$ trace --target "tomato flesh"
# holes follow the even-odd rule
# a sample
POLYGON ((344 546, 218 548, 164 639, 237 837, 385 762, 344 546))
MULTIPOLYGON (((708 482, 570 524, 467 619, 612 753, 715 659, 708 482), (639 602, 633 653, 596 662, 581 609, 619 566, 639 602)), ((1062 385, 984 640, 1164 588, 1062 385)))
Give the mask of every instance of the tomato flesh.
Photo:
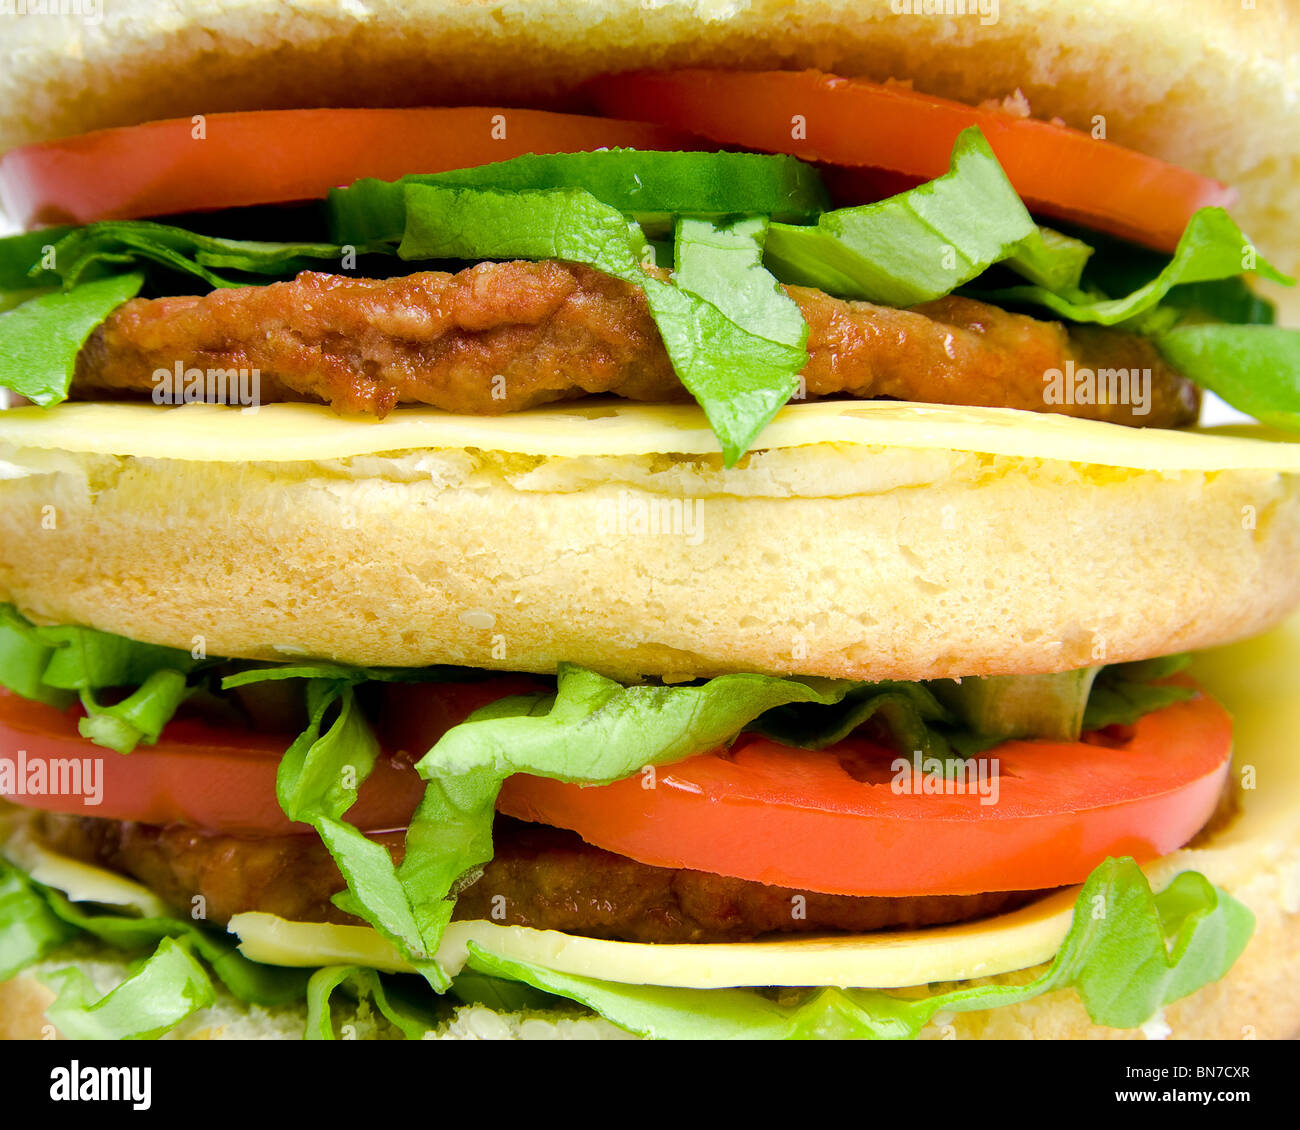
POLYGON ((1221 706, 1204 694, 1141 718, 1130 740, 1114 748, 1083 742, 1012 741, 980 755, 998 766, 996 803, 984 804, 978 792, 925 794, 916 791, 937 780, 909 771, 898 783, 910 782, 911 796, 895 790, 894 753, 855 738, 816 753, 745 735, 726 754, 711 753, 607 786, 585 787, 520 774, 508 780, 497 807, 510 816, 569 828, 597 846, 653 865, 707 871, 775 885, 846 895, 901 896, 1047 888, 1080 882, 1107 856, 1159 857, 1187 843, 1208 820, 1218 802, 1229 766, 1232 722, 1221 706))
POLYGON ((699 148, 698 139, 673 129, 642 123, 542 111, 471 107, 460 108, 279 110, 210 114, 200 124, 185 118, 105 130, 17 149, 0 156, 0 209, 23 228, 147 217, 251 205, 286 203, 323 198, 329 189, 365 177, 393 180, 412 173, 432 173, 481 165, 529 153, 571 152, 618 146, 654 149, 699 148))
MULTIPOLYGON (((898 896, 1047 888, 1081 881, 1106 856, 1158 857, 1186 844, 1209 819, 1221 793, 1230 759, 1231 721, 1221 706, 1202 694, 1143 717, 1120 744, 1009 741, 982 755, 988 768, 997 763, 997 793, 990 777, 970 781, 968 791, 926 791, 938 778, 897 769, 896 753, 853 737, 825 751, 800 750, 745 734, 726 752, 708 753, 606 786, 581 786, 519 774, 506 781, 497 809, 510 816, 571 829, 592 844, 651 865, 711 872, 775 885, 847 895, 898 896)), ((0 692, 0 757, 11 760, 96 759, 101 767, 100 804, 85 804, 81 796, 18 793, 9 798, 22 805, 78 815, 158 824, 177 823, 236 834, 275 835, 309 830, 286 819, 275 799, 275 770, 293 735, 262 735, 180 720, 167 725, 159 742, 123 756, 93 745, 77 733, 78 710, 62 711, 0 692)), ((539 690, 546 684, 524 675, 466 683, 395 685, 386 689, 381 727, 384 749, 347 819, 368 832, 407 825, 425 787, 410 765, 450 727, 495 698, 539 690)))
MULTIPOLYGON (((172 720, 154 746, 141 745, 125 756, 93 744, 78 733, 79 708, 62 711, 0 690, 0 756, 28 769, 15 775, 20 790, 32 777, 34 763, 43 761, 45 782, 53 781, 52 762, 67 759, 82 760, 82 786, 79 795, 17 792, 5 798, 26 807, 90 817, 164 825, 174 823, 236 834, 275 835, 310 832, 309 826, 290 821, 276 801, 275 779, 279 761, 295 735, 268 735, 190 720, 172 720), (96 804, 85 783, 97 779, 99 800, 96 804), (87 760, 96 764, 91 777, 84 776, 87 760)), ((366 832, 405 827, 423 792, 423 785, 404 754, 380 755, 347 818, 366 832)))
POLYGON ((1219 182, 1077 130, 921 94, 898 84, 886 85, 811 71, 746 72, 713 70, 684 70, 667 72, 637 72, 594 80, 587 88, 600 111, 690 130, 719 143, 789 154, 830 164, 887 171, 920 182, 946 173, 956 135, 967 126, 979 126, 1029 209, 1172 252, 1192 214, 1200 207, 1233 205, 1237 194, 1219 182))

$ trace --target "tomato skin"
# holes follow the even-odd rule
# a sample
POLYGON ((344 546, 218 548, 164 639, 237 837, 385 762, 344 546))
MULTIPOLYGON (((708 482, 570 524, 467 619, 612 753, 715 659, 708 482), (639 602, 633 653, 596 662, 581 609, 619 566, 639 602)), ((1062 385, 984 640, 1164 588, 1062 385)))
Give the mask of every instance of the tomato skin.
MULTIPOLYGON (((275 798, 275 779, 280 759, 296 734, 267 734, 188 719, 170 722, 155 745, 141 745, 126 756, 93 744, 78 733, 79 706, 65 711, 24 699, 0 688, 0 757, 16 762, 21 750, 28 766, 38 759, 47 762, 56 758, 93 758, 100 765, 100 804, 87 804, 80 796, 18 795, 6 798, 21 806, 90 817, 156 824, 178 823, 231 834, 270 835, 310 832, 310 826, 288 820, 275 798)), ((385 684, 378 728, 382 751, 346 819, 366 832, 405 828, 426 787, 412 766, 446 731, 480 707, 505 696, 534 693, 554 688, 538 678, 510 675, 460 683, 385 684)))
POLYGON ((28 146, 0 155, 0 209, 25 229, 58 224, 83 224, 105 219, 130 219, 250 205, 284 203, 323 198, 329 189, 366 176, 389 180, 413 173, 431 173, 495 162, 531 152, 569 152, 616 146, 662 149, 698 148, 698 139, 666 127, 545 111, 471 107, 461 108, 280 110, 206 114, 199 139, 192 119, 177 119, 98 131, 67 139, 28 146), (505 137, 493 117, 504 116, 505 137))
MULTIPOLYGON (((16 762, 21 750, 27 764, 59 758, 92 758, 99 764, 100 804, 87 803, 80 795, 13 795, 5 798, 24 807, 83 816, 163 825, 174 823, 237 834, 274 835, 310 832, 310 826, 288 820, 276 801, 275 778, 280 759, 295 735, 267 735, 188 720, 169 722, 155 746, 141 745, 125 756, 93 744, 78 733, 79 708, 63 711, 0 691, 0 757, 16 762)), ((381 754, 360 790, 358 802, 348 813, 348 819, 366 832, 405 827, 423 792, 423 785, 404 756, 381 754)))
POLYGON ((707 754, 658 770, 651 789, 643 775, 601 787, 583 787, 521 775, 509 779, 497 804, 501 813, 573 829, 590 843, 652 865, 702 870, 782 886, 846 895, 900 896, 1049 888, 1079 882, 1108 855, 1150 860, 1183 846, 1208 821, 1218 801, 1229 767, 1232 723, 1223 708, 1203 694, 1140 719, 1131 741, 1115 749, 1087 743, 1007 742, 980 756, 1000 763, 997 803, 982 805, 978 794, 901 795, 892 789, 894 753, 853 738, 828 751, 802 751, 757 737, 742 737, 727 755, 707 754))
POLYGON ((953 144, 962 128, 979 126, 1029 209, 1172 252, 1192 214, 1201 206, 1229 206, 1237 202, 1235 192, 1216 181, 1077 130, 921 94, 897 84, 885 85, 810 71, 747 72, 708 70, 682 70, 669 72, 637 72, 600 78, 587 85, 589 94, 601 112, 689 129, 719 143, 789 154, 834 165, 887 170, 920 181, 946 173, 953 144), (796 113, 805 119, 802 131, 791 124, 796 113))
MULTIPOLYGON (((501 813, 572 829, 595 845, 655 866, 702 870, 776 885, 836 894, 898 896, 1047 888, 1079 882, 1106 856, 1131 855, 1143 862, 1177 849, 1203 828, 1217 804, 1230 763, 1231 721, 1222 707, 1203 694, 1141 718, 1125 743, 1006 742, 981 756, 1000 763, 996 804, 984 805, 978 792, 925 794, 918 789, 910 794, 895 792, 896 754, 856 738, 819 752, 794 749, 753 735, 743 735, 726 754, 709 753, 657 770, 650 789, 643 773, 609 786, 580 786, 518 774, 506 782, 497 806, 501 813)), ((0 696, 0 758, 96 757, 102 768, 102 804, 90 805, 70 796, 14 796, 20 805, 79 815, 157 824, 178 823, 237 834, 275 835, 309 830, 286 819, 275 799, 275 770, 293 735, 263 735, 180 720, 166 726, 161 741, 123 756, 93 745, 77 733, 78 710, 62 711, 3 692, 0 696)), ((365 831, 404 828, 425 789, 410 764, 444 732, 480 706, 501 697, 546 689, 546 683, 523 675, 463 683, 392 685, 383 703, 384 752, 347 818, 365 831)))

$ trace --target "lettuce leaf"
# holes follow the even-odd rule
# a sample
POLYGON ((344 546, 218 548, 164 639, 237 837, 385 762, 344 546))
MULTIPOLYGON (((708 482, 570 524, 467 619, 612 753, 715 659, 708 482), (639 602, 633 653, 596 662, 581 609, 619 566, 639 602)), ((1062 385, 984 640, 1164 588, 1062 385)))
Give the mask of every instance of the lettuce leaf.
POLYGON ((416 1007, 387 991, 384 978, 373 969, 356 966, 330 966, 320 968, 312 975, 307 988, 308 1014, 305 1035, 306 1040, 332 1040, 336 1038, 330 1010, 330 1000, 335 990, 342 987, 356 1000, 370 997, 383 1017, 402 1032, 406 1039, 420 1039, 441 1019, 436 1011, 416 1007))
POLYGON ((90 281, 74 289, 39 294, 0 314, 0 384, 44 407, 66 399, 80 349, 95 328, 111 311, 138 293, 145 278, 137 271, 90 281))
POLYGON ((39 979, 57 992, 57 998, 45 1009, 45 1017, 65 1036, 72 1039, 155 1039, 194 1013, 215 1003, 215 990, 200 963, 183 943, 164 937, 158 948, 133 974, 101 998, 84 972, 73 966, 42 974, 39 979))
POLYGON ((837 705, 829 706, 793 704, 770 710, 748 728, 787 745, 819 750, 843 740, 862 726, 874 721, 897 751, 910 754, 919 751, 924 755, 943 759, 959 755, 965 757, 999 743, 1001 737, 985 737, 964 729, 958 717, 938 700, 926 683, 886 682, 856 684, 837 705))
POLYGON ((310 724, 283 755, 277 774, 276 797, 288 817, 311 825, 329 850, 348 887, 332 900, 342 909, 364 919, 400 948, 439 993, 446 990, 450 981, 432 956, 437 946, 427 947, 388 851, 341 818, 356 800, 359 788, 373 768, 379 745, 357 706, 353 686, 345 681, 308 680, 307 685, 310 724), (330 726, 322 732, 324 717, 336 705, 338 710, 330 726))
POLYGON ((1003 264, 1035 284, 1056 292, 1063 292, 1079 286, 1084 271, 1095 249, 1085 242, 1049 228, 1040 226, 1022 241, 1016 250, 1003 264))
MULTIPOLYGON (((0 264, 10 264, 0 277, 11 284, 17 281, 16 266, 24 255, 31 260, 25 276, 31 286, 44 286, 56 282, 67 288, 79 288, 98 276, 136 270, 150 264, 199 279, 215 288, 238 286, 289 276, 343 259, 343 247, 331 243, 284 243, 232 239, 203 235, 175 226, 146 221, 104 221, 51 233, 31 233, 0 240, 0 264), (44 236, 37 245, 34 235, 44 236)), ((372 250, 367 246, 354 249, 361 253, 372 250)))
POLYGON ((1182 654, 1150 660, 1105 666, 1099 673, 1094 683, 1084 712, 1083 727, 1085 732, 1097 730, 1113 725, 1131 725, 1147 714, 1192 697, 1197 693, 1192 687, 1158 682, 1186 668, 1191 660, 1190 655, 1182 654))
POLYGON ((632 776, 647 766, 671 764, 695 754, 728 745, 745 726, 767 710, 792 702, 834 703, 853 685, 847 681, 783 679, 753 674, 723 675, 697 687, 625 686, 583 668, 561 664, 555 696, 515 696, 490 704, 450 731, 415 765, 429 785, 407 833, 405 857, 397 873, 409 895, 427 950, 434 953, 453 912, 455 891, 492 858, 491 833, 497 795, 506 777, 520 771, 565 781, 601 784, 632 776))
POLYGON ((1134 859, 1107 859, 1092 872, 1080 891, 1069 932, 1051 965, 1038 977, 1024 985, 973 985, 944 988, 923 997, 902 997, 882 990, 821 989, 795 1004, 783 1004, 763 994, 741 989, 706 990, 623 985, 567 974, 496 955, 471 942, 469 967, 492 976, 516 979, 535 988, 580 1002, 626 1030, 652 1038, 718 1040, 722 1039, 913 1038, 940 1012, 967 1012, 1014 1005, 1053 991, 1074 988, 1095 1024, 1117 1028, 1140 1027, 1162 1007, 1222 978, 1242 954, 1254 928, 1254 916, 1246 907, 1195 872, 1183 872, 1156 896, 1134 859))
POLYGON ((1110 298, 1068 288, 1056 291, 1040 286, 1018 286, 979 295, 1000 305, 1030 304, 1044 306, 1065 320, 1110 326, 1129 320, 1154 309, 1175 287, 1235 279, 1250 269, 1275 282, 1291 285, 1294 281, 1256 254, 1249 240, 1221 207, 1207 207, 1196 211, 1183 233, 1172 258, 1156 276, 1123 297, 1110 298))
MULTIPOLYGON (((930 182, 876 203, 824 213, 812 227, 772 223, 765 246, 764 261, 782 282, 814 287, 838 296, 897 306, 909 306, 939 298, 1028 246, 1019 262, 1038 277, 1061 277, 1046 268, 1052 254, 979 129, 971 126, 959 135, 953 149, 949 172, 930 182)), ((1054 249, 1072 264, 1078 253, 1062 245, 1054 249)), ((1065 267, 1063 277, 1071 277, 1073 267, 1065 267)))
POLYGON ((408 183, 404 190, 406 227, 397 253, 404 259, 558 259, 582 263, 642 288, 677 377, 700 404, 720 441, 726 467, 736 463, 792 392, 806 360, 806 323, 790 317, 790 301, 761 266, 763 224, 751 222, 717 225, 691 222, 678 225, 676 260, 694 287, 722 303, 722 308, 699 293, 646 273, 655 257, 641 230, 620 212, 581 189, 509 192, 408 183), (710 275, 741 282, 740 289, 724 293, 710 275))
POLYGON ((0 859, 0 982, 6 981, 76 935, 77 931, 51 910, 46 900, 27 877, 0 859))
POLYGON ((1165 359, 1186 376, 1262 422, 1285 430, 1300 431, 1300 331, 1264 325, 1200 325, 1181 326, 1155 337, 1155 344, 1165 359))
POLYGON ((400 242, 406 225, 404 187, 409 184, 515 192, 550 189, 580 189, 644 226, 670 231, 674 217, 721 220, 739 215, 767 216, 786 221, 813 219, 830 201, 814 167, 793 157, 766 154, 651 151, 618 148, 593 152, 525 155, 493 164, 433 174, 416 174, 390 182, 364 178, 345 188, 331 190, 328 201, 332 237, 339 243, 400 242))
POLYGON ((80 732, 96 744, 127 754, 141 741, 156 742, 163 727, 192 690, 186 677, 203 664, 186 651, 136 642, 125 637, 80 626, 35 626, 10 605, 0 605, 0 683, 18 695, 65 709, 79 696, 88 716, 79 721, 80 732), (137 688, 127 698, 113 705, 102 705, 94 693, 108 688, 137 688))
POLYGON ((70 901, 63 892, 36 882, 0 859, 0 979, 6 979, 57 952, 62 945, 86 933, 124 952, 153 951, 131 977, 101 999, 82 973, 74 968, 54 970, 42 977, 59 995, 46 1017, 64 1034, 73 1038, 153 1038, 216 999, 213 986, 198 957, 212 969, 235 998, 268 1007, 303 999, 309 971, 257 964, 241 956, 234 937, 176 917, 148 918, 70 901))

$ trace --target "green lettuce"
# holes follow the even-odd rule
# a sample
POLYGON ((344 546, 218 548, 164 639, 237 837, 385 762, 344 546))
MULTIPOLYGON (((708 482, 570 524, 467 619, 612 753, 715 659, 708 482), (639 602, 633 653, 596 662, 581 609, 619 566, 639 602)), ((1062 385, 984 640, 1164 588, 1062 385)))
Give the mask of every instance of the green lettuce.
POLYGON ((1175 287, 1231 280, 1250 269, 1275 282, 1290 285, 1294 281, 1258 255, 1248 239, 1222 208, 1208 207, 1198 210, 1190 220, 1171 259, 1156 276, 1122 297, 1109 298, 1070 288, 1050 290, 1042 286, 1016 286, 981 295, 998 304, 1030 304, 1043 306, 1067 321, 1112 325, 1130 320, 1155 308, 1175 287))
POLYGON ((1074 988, 1095 1024, 1117 1028, 1139 1028, 1163 1007, 1223 977, 1241 955, 1254 929, 1254 917, 1248 908, 1195 872, 1181 872, 1161 893, 1153 895, 1144 873, 1132 859, 1108 859, 1094 870, 1079 893, 1070 930, 1049 969, 1023 985, 972 985, 942 988, 923 997, 905 997, 876 989, 817 989, 796 1004, 783 1004, 764 994, 742 989, 707 990, 623 985, 559 972, 497 955, 471 942, 470 968, 495 977, 510 978, 586 1005, 626 1030, 651 1038, 715 1040, 728 1039, 913 1038, 941 1012, 959 1013, 1015 1005, 1050 992, 1074 988))
POLYGON ((763 224, 682 223, 677 229, 676 260, 692 285, 722 302, 720 306, 699 294, 646 273, 655 256, 639 227, 583 189, 562 189, 509 193, 486 189, 462 189, 408 183, 404 190, 406 227, 397 253, 404 259, 558 259, 582 263, 642 288, 677 377, 700 404, 719 439, 727 467, 735 464, 793 391, 806 360, 806 323, 790 317, 790 301, 761 266, 763 224), (734 280, 740 288, 723 296, 709 275, 734 280))
POLYGON ((1204 324, 1181 326, 1156 336, 1155 344, 1165 359, 1183 374, 1237 408, 1272 426, 1291 431, 1300 431, 1300 331, 1264 325, 1224 325, 1204 324))
POLYGON ((374 970, 356 966, 331 966, 318 969, 309 980, 306 994, 308 1009, 305 1038, 309 1040, 332 1040, 336 1038, 330 1010, 331 995, 341 986, 356 1000, 371 999, 382 1016, 408 1039, 420 1039, 441 1020, 441 1011, 422 1008, 393 993, 385 984, 385 979, 374 970))
POLYGON ((0 859, 0 982, 6 981, 76 935, 78 931, 50 909, 47 901, 26 877, 0 859))
MULTIPOLYGON (((939 298, 1028 246, 1024 257, 1038 277, 1058 277, 1047 265, 1053 254, 1002 169, 986 139, 975 126, 963 131, 954 145, 949 172, 932 181, 876 203, 824 213, 813 226, 772 223, 764 251, 765 263, 784 282, 813 287, 841 297, 907 307, 939 298)), ((1061 246, 1056 252, 1073 263, 1074 249, 1061 246)))
POLYGON ((1161 681, 1187 668, 1191 660, 1190 655, 1180 654, 1151 660, 1109 665, 1101 670, 1093 684, 1084 713, 1083 728, 1085 732, 1099 730, 1112 725, 1131 725, 1147 714, 1193 697, 1196 693, 1195 688, 1161 681))
MULTIPOLYGON (((103 221, 79 227, 25 234, 0 240, 0 283, 6 289, 59 285, 70 291, 109 276, 153 266, 196 278, 215 288, 247 285, 295 275, 303 270, 320 269, 322 263, 342 261, 344 248, 330 243, 285 243, 230 239, 199 234, 180 227, 147 221, 103 221)), ((352 249, 363 253, 372 249, 366 246, 352 249)))
POLYGON ((56 998, 45 1010, 46 1019, 65 1037, 78 1040, 153 1039, 169 1031, 188 1016, 215 1003, 215 991, 203 967, 183 943, 166 937, 154 952, 126 980, 100 998, 84 971, 72 966, 41 975, 40 980, 56 991, 56 998))
POLYGON ((192 691, 186 677, 202 664, 186 651, 132 641, 122 636, 78 626, 35 626, 9 605, 0 605, 0 684, 19 695, 62 708, 69 706, 78 695, 88 715, 79 721, 80 732, 95 743, 125 754, 139 742, 155 742, 167 721, 192 691), (135 687, 128 697, 112 705, 101 704, 96 695, 100 690, 135 687))
POLYGON ((74 968, 55 969, 42 977, 59 995, 46 1016, 64 1034, 73 1038, 152 1038, 216 999, 205 966, 213 971, 233 996, 247 1003, 274 1007, 304 998, 309 974, 306 970, 257 964, 243 957, 233 936, 177 917, 147 917, 70 901, 62 891, 38 883, 0 858, 0 979, 6 979, 57 953, 62 945, 85 934, 126 953, 152 952, 132 975, 105 997, 99 998, 84 975, 74 968))
POLYGON ((749 729, 794 747, 820 750, 841 741, 871 721, 877 724, 895 750, 905 753, 921 752, 925 756, 942 758, 967 757, 1002 741, 1000 737, 987 737, 971 732, 935 695, 925 683, 885 682, 856 684, 839 703, 829 707, 793 704, 773 709, 754 722, 749 729))
POLYGON ((337 243, 400 242, 406 226, 404 187, 410 184, 516 192, 549 189, 580 189, 639 223, 643 228, 670 231, 677 216, 721 221, 739 215, 768 216, 783 221, 811 220, 828 206, 829 198, 814 167, 793 157, 764 154, 652 151, 619 148, 593 152, 525 155, 493 164, 433 174, 416 174, 390 182, 364 178, 345 188, 331 190, 328 201, 331 233, 337 243))
POLYGON ((145 279, 138 271, 97 279, 75 288, 39 294, 0 314, 0 384, 44 407, 66 399, 80 349, 96 327, 113 309, 137 295, 145 279))

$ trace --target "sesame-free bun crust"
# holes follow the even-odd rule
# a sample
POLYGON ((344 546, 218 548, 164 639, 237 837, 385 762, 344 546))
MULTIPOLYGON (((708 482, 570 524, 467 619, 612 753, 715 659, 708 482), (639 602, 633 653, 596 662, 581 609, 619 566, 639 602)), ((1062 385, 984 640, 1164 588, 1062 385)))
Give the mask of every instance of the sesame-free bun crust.
POLYGON ((0 487, 0 597, 41 622, 80 623, 140 640, 225 656, 284 660, 307 655, 366 665, 416 666, 441 663, 548 673, 567 660, 625 679, 651 675, 676 680, 743 670, 879 679, 915 679, 1062 670, 1212 646, 1263 631, 1300 599, 1300 475, 1261 470, 1157 472, 961 451, 816 443, 755 452, 729 472, 709 455, 529 456, 464 448, 286 463, 226 462, 7 449, 0 487))
POLYGON ((1023 90, 1035 115, 1091 131, 1102 117, 1108 139, 1234 184, 1243 194, 1237 217, 1258 245, 1284 267, 1298 266, 1293 217, 1300 211, 1300 132, 1293 127, 1300 97, 1300 15, 1281 2, 1246 6, 1239 0, 1183 0, 1175 6, 1116 0, 1001 0, 990 17, 895 14, 903 0, 676 0, 648 5, 641 0, 365 0, 344 4, 313 0, 271 4, 247 0, 189 0, 161 5, 140 0, 85 1, 78 16, 7 16, 5 66, 0 68, 0 149, 106 127, 230 110, 327 106, 564 103, 583 79, 625 69, 712 66, 752 69, 813 67, 856 77, 913 80, 918 90, 975 104, 1023 90))

